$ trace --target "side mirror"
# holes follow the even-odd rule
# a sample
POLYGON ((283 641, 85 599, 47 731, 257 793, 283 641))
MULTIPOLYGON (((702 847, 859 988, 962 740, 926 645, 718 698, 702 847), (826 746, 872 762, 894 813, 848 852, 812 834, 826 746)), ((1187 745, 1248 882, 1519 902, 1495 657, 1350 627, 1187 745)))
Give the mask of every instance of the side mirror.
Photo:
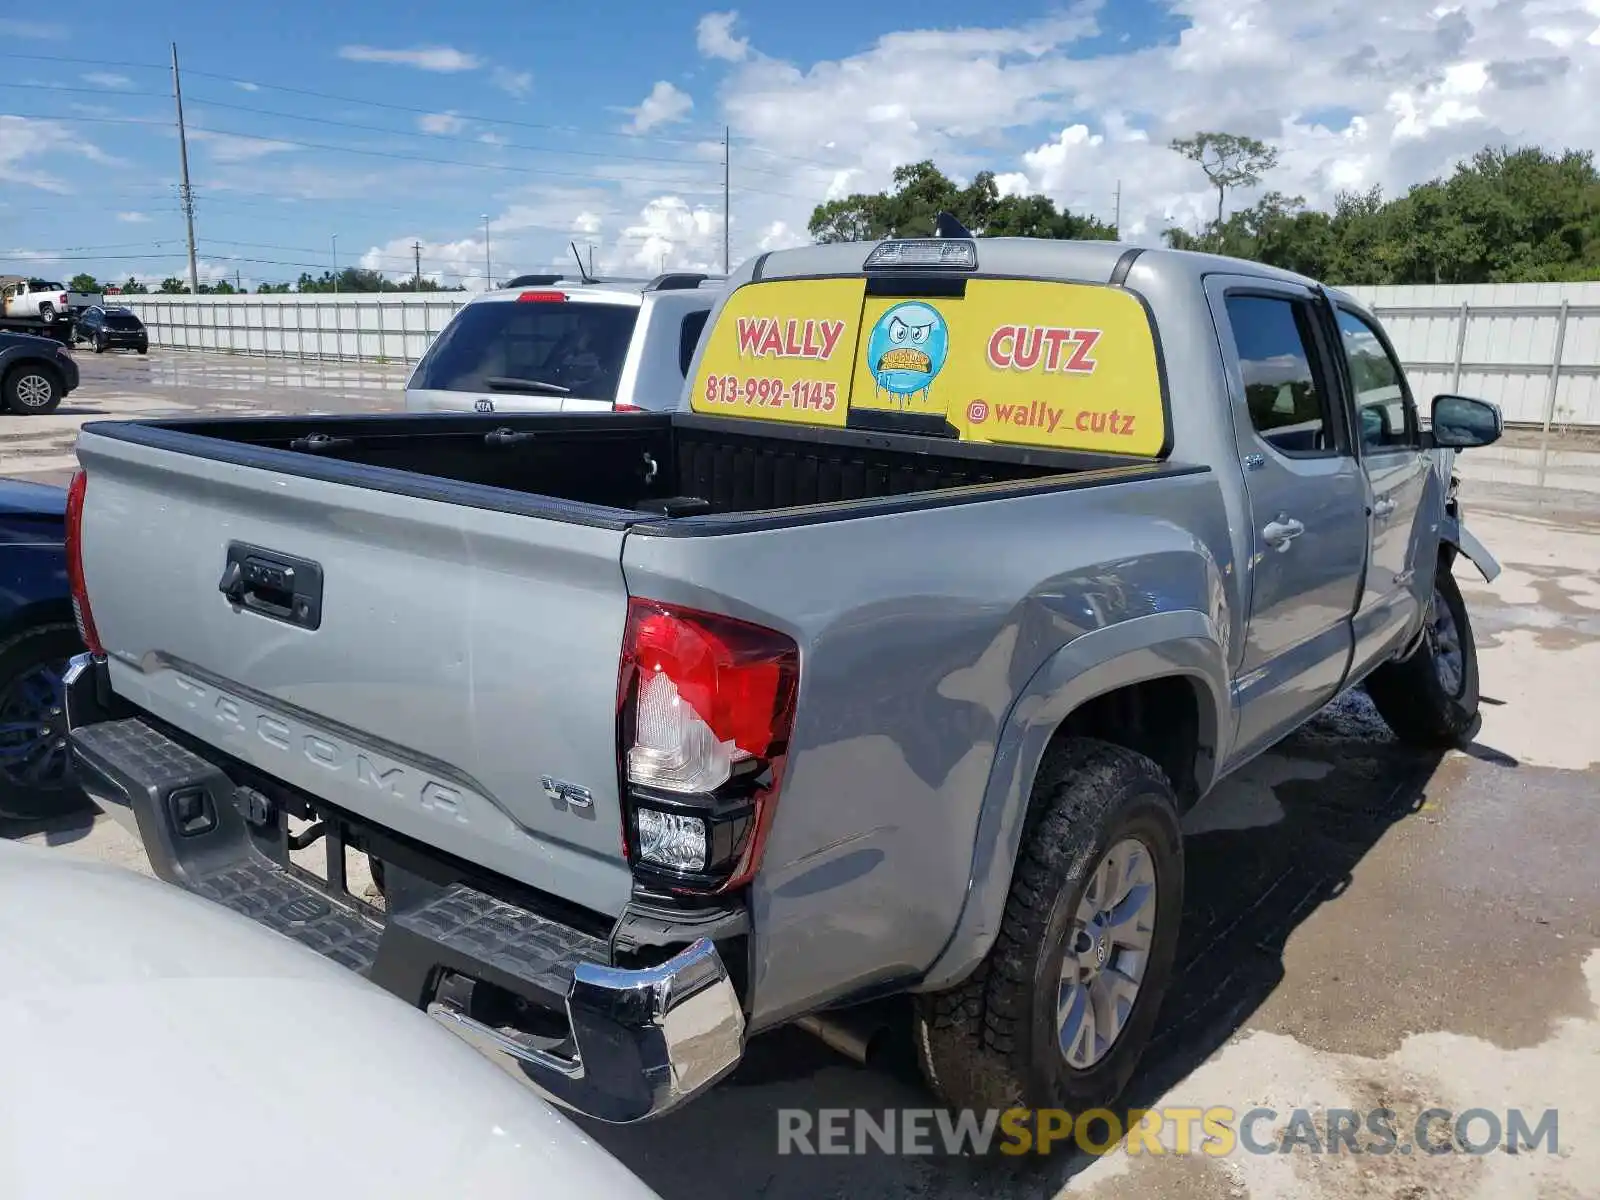
POLYGON ((1434 445, 1443 448, 1461 450, 1487 446, 1499 440, 1503 432, 1503 418, 1500 408, 1493 403, 1466 397, 1446 394, 1435 397, 1432 404, 1432 438, 1434 445))

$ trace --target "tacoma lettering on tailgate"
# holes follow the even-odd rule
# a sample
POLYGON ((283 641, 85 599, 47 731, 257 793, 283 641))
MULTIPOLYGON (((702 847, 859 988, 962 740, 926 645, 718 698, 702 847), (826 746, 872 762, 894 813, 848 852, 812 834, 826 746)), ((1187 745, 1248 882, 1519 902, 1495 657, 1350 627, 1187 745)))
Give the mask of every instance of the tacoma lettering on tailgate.
POLYGON ((226 731, 224 743, 245 740, 280 754, 293 755, 347 782, 399 801, 413 804, 433 814, 463 824, 468 823, 460 789, 364 748, 348 746, 322 732, 310 730, 289 719, 176 672, 173 676, 186 706, 226 731))

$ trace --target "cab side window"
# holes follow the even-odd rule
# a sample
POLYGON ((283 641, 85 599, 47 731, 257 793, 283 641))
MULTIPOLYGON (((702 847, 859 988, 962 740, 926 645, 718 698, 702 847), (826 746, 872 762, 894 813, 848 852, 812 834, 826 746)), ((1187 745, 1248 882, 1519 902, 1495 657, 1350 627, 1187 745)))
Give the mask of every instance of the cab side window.
POLYGON ((1338 452, 1333 422, 1318 358, 1311 314, 1307 304, 1291 298, 1249 295, 1229 295, 1225 303, 1241 369, 1250 418, 1257 435, 1280 453, 1297 457, 1327 456, 1338 452))
POLYGON ((1349 367, 1363 448, 1369 450, 1412 447, 1416 444, 1418 423, 1403 371, 1368 321, 1355 313, 1339 308, 1337 319, 1344 351, 1349 367))

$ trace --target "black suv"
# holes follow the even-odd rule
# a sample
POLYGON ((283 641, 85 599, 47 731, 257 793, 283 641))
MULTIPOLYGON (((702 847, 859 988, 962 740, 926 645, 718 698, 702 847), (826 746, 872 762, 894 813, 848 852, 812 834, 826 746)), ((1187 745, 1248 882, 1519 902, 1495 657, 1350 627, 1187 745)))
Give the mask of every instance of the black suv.
POLYGON ((77 315, 73 332, 75 340, 90 343, 97 354, 109 349, 135 349, 140 355, 147 354, 149 346, 147 331, 136 315, 128 308, 92 306, 77 315))

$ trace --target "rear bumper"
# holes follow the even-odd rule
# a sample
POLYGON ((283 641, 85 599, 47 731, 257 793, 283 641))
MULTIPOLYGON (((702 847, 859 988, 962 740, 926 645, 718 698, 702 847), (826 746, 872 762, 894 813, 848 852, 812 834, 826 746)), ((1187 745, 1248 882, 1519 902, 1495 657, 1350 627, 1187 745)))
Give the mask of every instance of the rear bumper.
MULTIPOLYGON (((262 819, 266 797, 229 777, 223 766, 169 737, 148 720, 120 713, 99 666, 85 654, 74 660, 66 680, 71 753, 79 784, 110 813, 138 833, 158 876, 293 938, 414 1004, 546 1097, 570 1109, 608 1122, 627 1123, 655 1117, 680 1105, 731 1071, 742 1055, 745 1022, 740 1000, 714 944, 703 936, 661 964, 643 969, 614 968, 606 939, 487 894, 463 882, 392 889, 386 912, 360 903, 344 893, 342 878, 328 883, 290 865, 282 819, 262 819), (566 1031, 538 1037, 488 1017, 475 994, 481 984, 545 1013, 565 1013, 566 1031)), ((342 833, 328 831, 330 881, 337 848, 342 877, 342 833)))

